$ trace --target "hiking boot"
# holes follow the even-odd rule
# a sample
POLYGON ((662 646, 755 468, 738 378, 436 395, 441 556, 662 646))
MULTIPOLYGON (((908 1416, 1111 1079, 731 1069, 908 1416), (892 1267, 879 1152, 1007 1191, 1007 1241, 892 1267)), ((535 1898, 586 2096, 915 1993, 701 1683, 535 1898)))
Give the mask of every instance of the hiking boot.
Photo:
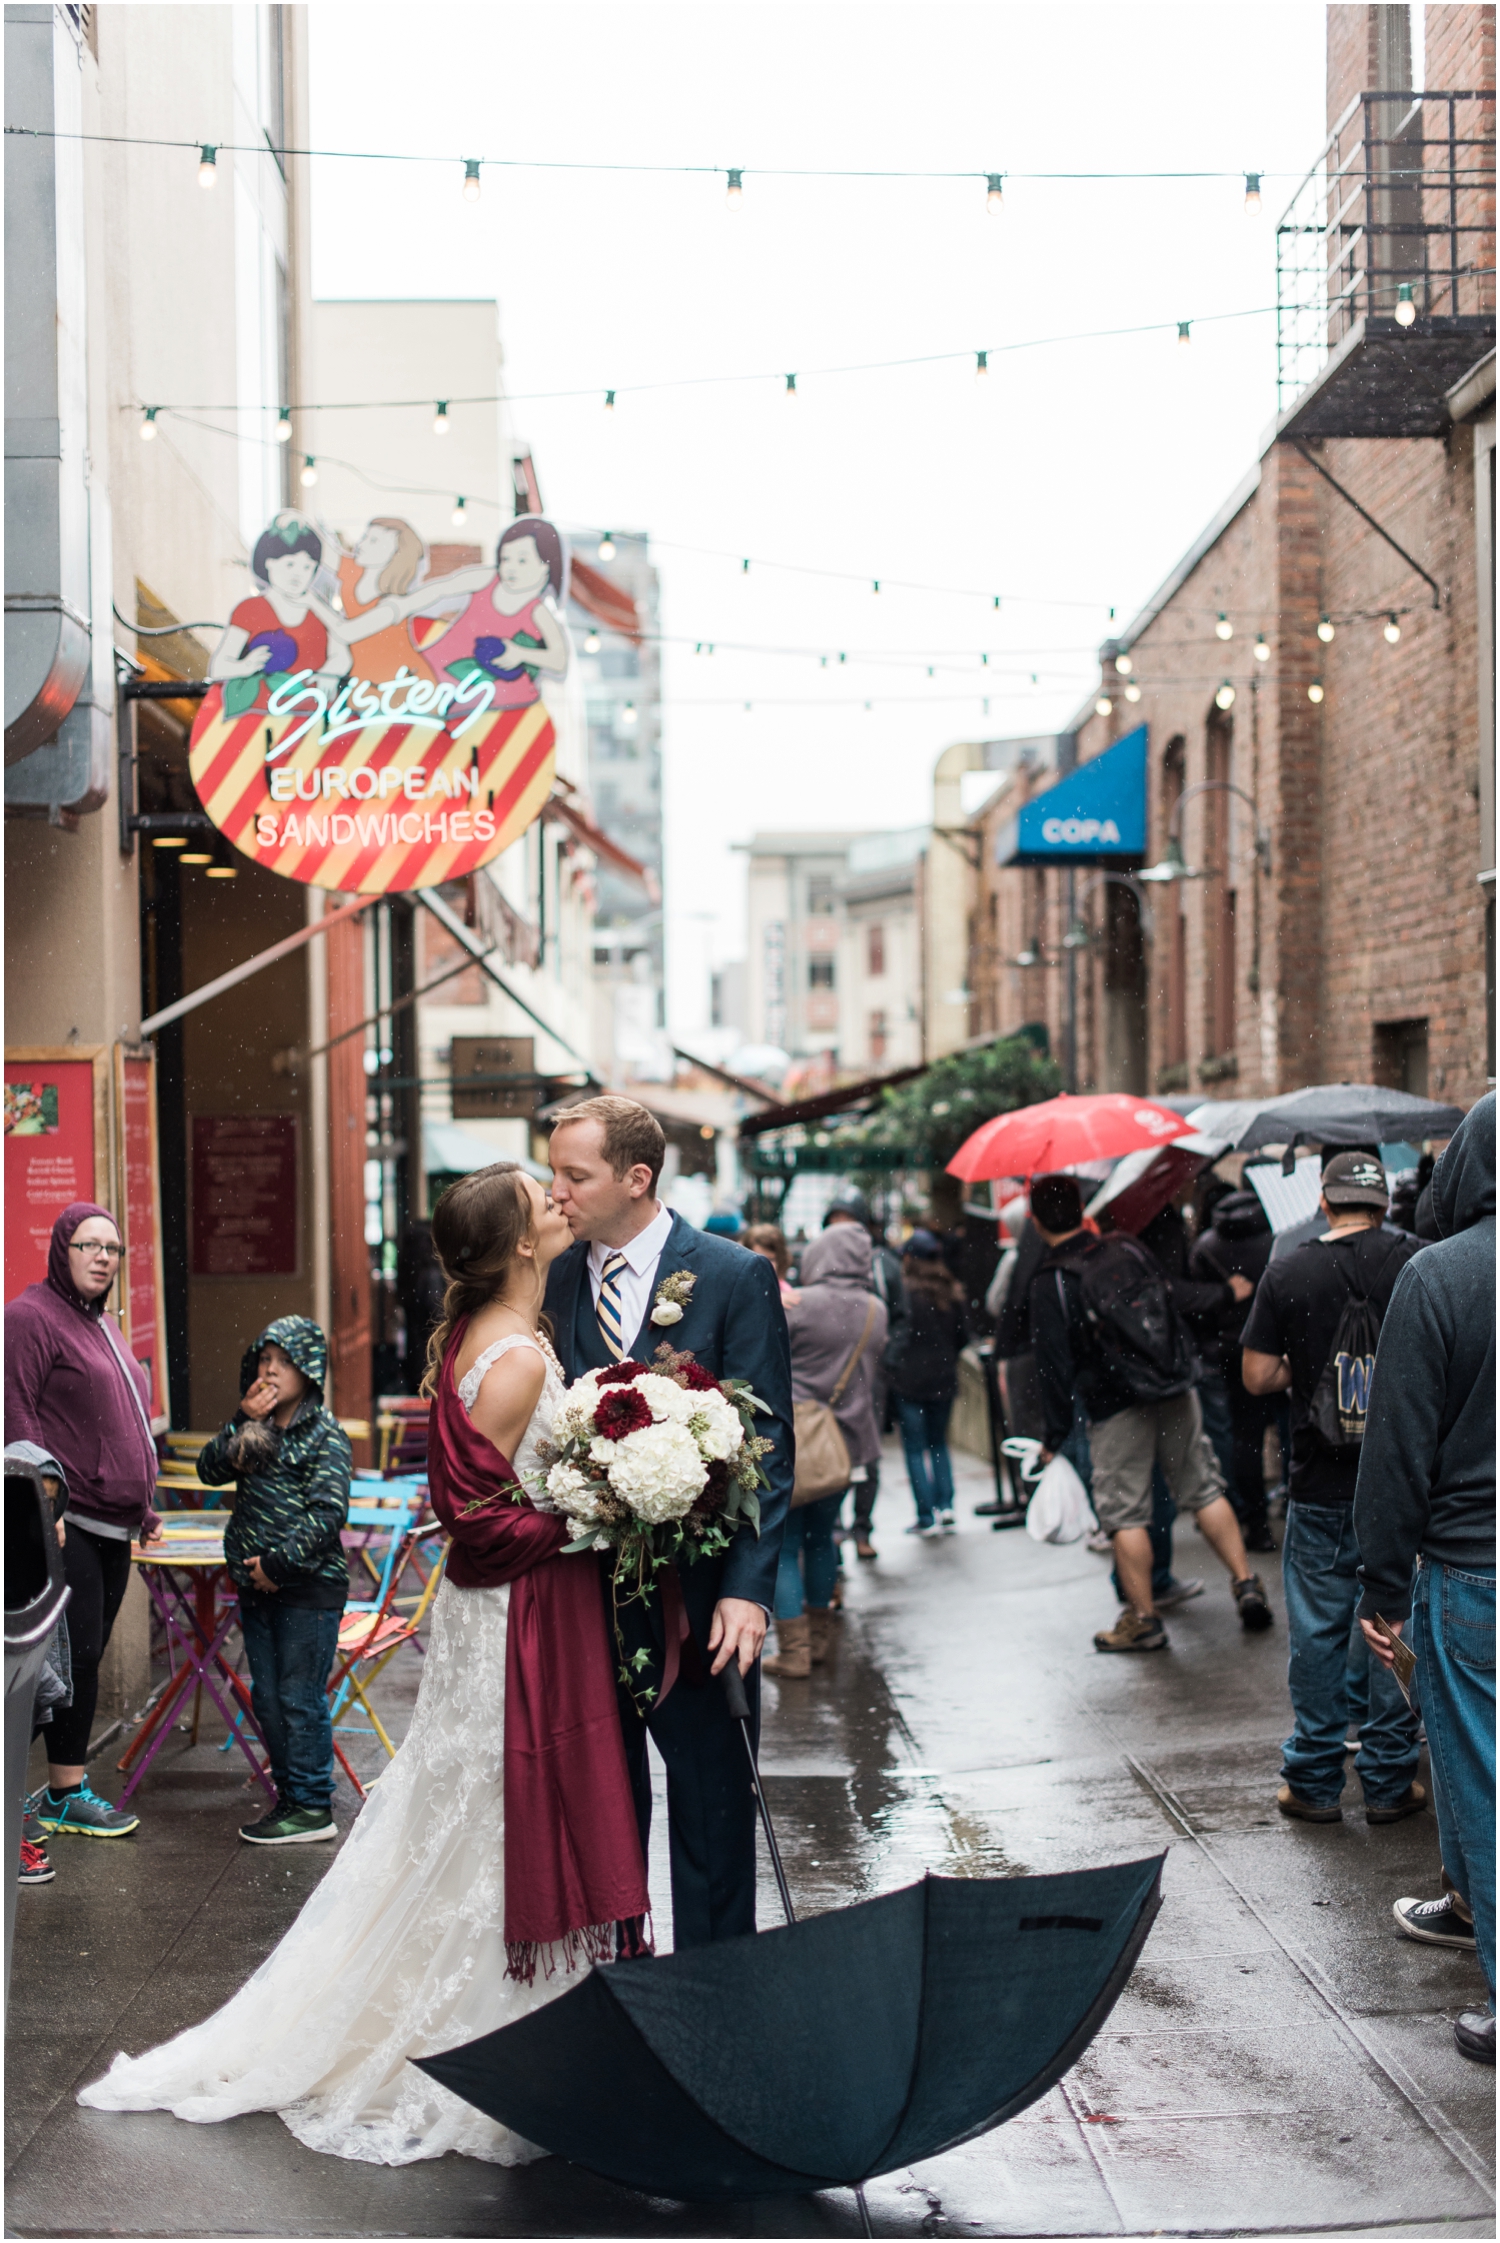
POLYGON ((809 1630, 809 1644, 811 1664, 815 1666, 825 1663, 833 1646, 834 1628, 830 1609, 810 1608, 806 1617, 809 1630))
POLYGON ((1368 1824, 1387 1824, 1397 1822, 1426 1809, 1428 1802, 1426 1789, 1421 1783, 1413 1781, 1396 1802, 1385 1804, 1366 1803, 1366 1819, 1368 1824))
POLYGON ((1313 1823, 1333 1823, 1342 1821, 1342 1809, 1338 1803, 1319 1805, 1305 1799, 1293 1791, 1289 1785, 1283 1784, 1278 1791, 1276 1801, 1278 1811, 1284 1816, 1313 1823))
POLYGON ((240 1827, 239 1836, 248 1842, 261 1845, 284 1845, 319 1842, 336 1838, 337 1827, 329 1807, 302 1807, 289 1804, 272 1808, 260 1822, 240 1827))
POLYGON ((1199 1578, 1191 1578, 1184 1581, 1172 1576, 1165 1590, 1153 1591, 1153 1601, 1157 1611, 1173 1609, 1204 1594, 1204 1582, 1199 1578))
POLYGON ((809 1619, 805 1614, 794 1618, 775 1620, 778 1653, 763 1661, 763 1671, 783 1679, 805 1679, 810 1675, 812 1666, 809 1619))
POLYGON ((38 1885, 53 1881, 57 1872, 51 1864, 44 1845, 32 1842, 23 1837, 20 1849, 20 1863, 18 1882, 23 1885, 38 1885))
POLYGON ((1261 1632, 1273 1626, 1273 1617, 1264 1586, 1257 1574, 1250 1574, 1244 1580, 1233 1582, 1233 1592, 1241 1623, 1247 1632, 1261 1632))
POLYGON ((1393 1914, 1403 1935, 1416 1941, 1475 1951, 1476 1939, 1472 1920, 1460 1914, 1453 1893, 1445 1893, 1435 1900, 1424 1900, 1404 1897, 1393 1903, 1393 1914))
POLYGON ((119 1810, 97 1795, 85 1779, 77 1792, 69 1792, 57 1799, 48 1787, 41 1792, 37 1813, 41 1829, 50 1834, 66 1833, 108 1839, 121 1837, 139 1828, 139 1817, 128 1811, 119 1810))
POLYGON ((855 1539, 855 1551, 857 1559, 864 1561, 874 1560, 877 1555, 876 1547, 864 1531, 857 1531, 855 1539))
POLYGON ((1461 2014, 1454 2026, 1454 2039, 1459 2052, 1471 2060, 1493 2066, 1495 2062, 1495 2038, 1496 2022, 1494 2013, 1467 2012, 1461 2014))
POLYGON ((1120 1653, 1152 1651, 1167 1647, 1168 1638, 1157 1614, 1141 1615, 1128 1605, 1122 1611, 1114 1627, 1110 1630, 1097 1632, 1093 1638, 1097 1651, 1109 1653, 1120 1653))

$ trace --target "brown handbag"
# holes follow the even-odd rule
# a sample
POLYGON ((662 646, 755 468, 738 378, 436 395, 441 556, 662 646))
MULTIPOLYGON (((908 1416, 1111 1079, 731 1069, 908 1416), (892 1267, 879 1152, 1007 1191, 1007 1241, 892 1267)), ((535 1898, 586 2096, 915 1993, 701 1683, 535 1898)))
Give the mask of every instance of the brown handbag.
POLYGON ((834 1414, 865 1349, 874 1323, 877 1301, 871 1297, 863 1331, 828 1401, 806 1400, 794 1404, 795 1469, 791 1508, 798 1508, 843 1491, 849 1484, 852 1467, 845 1435, 834 1414))

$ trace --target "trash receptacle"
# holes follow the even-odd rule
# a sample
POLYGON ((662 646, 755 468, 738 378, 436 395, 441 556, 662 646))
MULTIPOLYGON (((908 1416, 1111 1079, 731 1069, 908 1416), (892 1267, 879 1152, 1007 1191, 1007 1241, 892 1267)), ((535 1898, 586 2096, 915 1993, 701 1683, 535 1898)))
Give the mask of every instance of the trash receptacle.
POLYGON ((16 1903, 21 1827, 35 1690, 46 1647, 69 1596, 51 1503, 40 1473, 31 1465, 7 1457, 5 1464, 5 1858, 1 1872, 5 1881, 5 1987, 8 1992, 16 1903))

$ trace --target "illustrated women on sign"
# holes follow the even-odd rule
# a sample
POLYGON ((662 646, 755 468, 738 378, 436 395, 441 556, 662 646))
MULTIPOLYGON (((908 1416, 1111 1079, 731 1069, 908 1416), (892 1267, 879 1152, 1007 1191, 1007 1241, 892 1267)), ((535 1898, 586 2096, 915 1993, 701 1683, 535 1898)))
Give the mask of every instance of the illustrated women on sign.
POLYGON ((237 717, 257 705, 263 686, 271 688, 284 676, 308 670, 333 685, 350 671, 349 643, 369 637, 382 619, 344 617, 313 587, 325 555, 321 533, 301 515, 287 511, 277 515, 255 545, 251 572, 264 591, 236 605, 209 665, 209 676, 223 685, 224 714, 237 717))
MULTIPOLYGON (((348 622, 366 616, 389 597, 404 595, 416 585, 426 561, 426 547, 414 527, 398 517, 373 517, 353 548, 342 553, 338 568, 342 608, 348 622)), ((366 681, 377 684, 396 677, 404 666, 415 678, 433 682, 435 673, 414 646, 409 624, 403 621, 372 629, 353 661, 354 672, 366 681)))
POLYGON ((566 562, 562 539, 554 526, 543 518, 523 515, 511 524, 500 537, 494 569, 475 563, 380 604, 385 622, 421 614, 457 594, 468 595, 465 607, 447 621, 435 616, 420 633, 421 646, 448 677, 461 682, 477 672, 496 682, 495 708, 520 708, 539 700, 538 675, 565 676, 569 661, 568 640, 554 604, 565 595, 566 562))

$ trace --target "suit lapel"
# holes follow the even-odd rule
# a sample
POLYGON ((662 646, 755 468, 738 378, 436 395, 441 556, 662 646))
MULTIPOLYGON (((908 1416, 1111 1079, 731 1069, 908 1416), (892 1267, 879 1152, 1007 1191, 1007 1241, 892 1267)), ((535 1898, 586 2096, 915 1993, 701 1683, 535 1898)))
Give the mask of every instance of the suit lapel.
POLYGON ((675 1345, 674 1334, 676 1327, 653 1327, 651 1318, 660 1288, 664 1280, 679 1269, 691 1268, 695 1258, 698 1232, 674 1210, 671 1227, 654 1274, 642 1321, 630 1351, 635 1359, 649 1363, 652 1349, 662 1338, 675 1345))

